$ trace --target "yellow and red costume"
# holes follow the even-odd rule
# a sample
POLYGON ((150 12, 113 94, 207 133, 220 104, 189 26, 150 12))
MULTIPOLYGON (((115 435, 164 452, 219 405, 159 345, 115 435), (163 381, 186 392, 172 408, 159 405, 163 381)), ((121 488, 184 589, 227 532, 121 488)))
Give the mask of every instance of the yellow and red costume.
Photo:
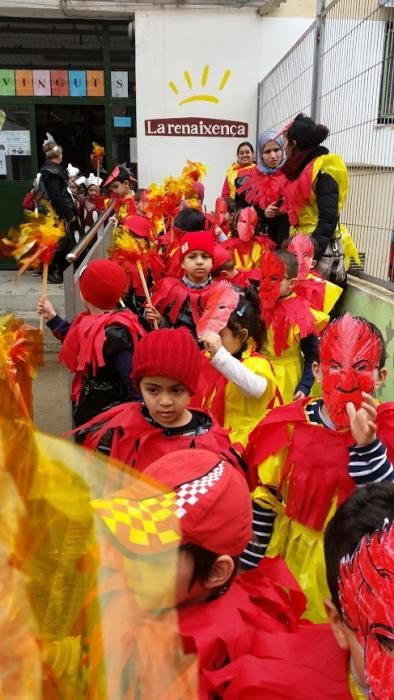
POLYGON ((253 173, 256 167, 254 163, 248 166, 246 166, 235 162, 226 170, 226 177, 222 187, 221 196, 227 198, 235 199, 236 189, 235 182, 237 178, 241 177, 246 174, 253 173))

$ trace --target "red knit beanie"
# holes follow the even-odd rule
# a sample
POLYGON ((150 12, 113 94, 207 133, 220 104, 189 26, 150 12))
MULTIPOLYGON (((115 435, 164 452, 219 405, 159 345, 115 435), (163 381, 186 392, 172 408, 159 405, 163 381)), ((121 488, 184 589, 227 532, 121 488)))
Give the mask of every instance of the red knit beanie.
POLYGON ((125 218, 122 223, 129 228, 130 231, 137 236, 142 238, 149 239, 150 235, 151 226, 149 220, 145 217, 141 215, 135 214, 137 215, 131 215, 125 218))
POLYGON ((134 352, 132 378, 137 384, 144 377, 166 377, 174 379, 188 388, 192 394, 196 392, 200 373, 201 356, 197 346, 189 331, 183 327, 178 329, 161 329, 148 333, 137 345, 134 352))
POLYGON ((209 254, 213 260, 214 254, 215 240, 213 235, 207 231, 196 231, 187 233, 183 236, 180 242, 181 254, 181 258, 182 262, 186 255, 193 251, 203 251, 209 254))
POLYGON ((106 259, 104 260, 93 260, 81 271, 81 275, 79 281, 80 291, 85 301, 103 310, 110 310, 114 308, 125 291, 127 284, 127 278, 124 269, 114 262, 106 259))

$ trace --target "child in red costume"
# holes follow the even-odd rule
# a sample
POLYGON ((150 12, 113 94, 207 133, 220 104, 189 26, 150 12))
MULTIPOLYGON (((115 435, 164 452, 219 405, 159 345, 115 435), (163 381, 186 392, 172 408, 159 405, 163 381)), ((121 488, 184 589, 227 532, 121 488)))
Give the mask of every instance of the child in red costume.
POLYGON ((322 336, 319 351, 320 363, 314 365, 314 374, 322 385, 323 399, 306 399, 273 410, 251 434, 246 456, 251 472, 256 542, 251 542, 242 558, 246 568, 257 564, 266 551, 269 556, 282 556, 308 598, 308 615, 315 623, 326 619, 322 602, 327 592, 323 550, 323 536, 326 524, 338 506, 352 493, 356 486, 376 481, 393 480, 394 439, 394 403, 377 405, 371 394, 386 378, 384 341, 379 330, 367 321, 347 314, 331 322, 322 336))
POLYGON ((79 314, 71 324, 58 316, 51 302, 45 297, 41 298, 38 305, 38 312, 43 315, 51 332, 63 343, 58 360, 65 363, 74 376, 71 393, 74 426, 78 426, 110 407, 123 402, 137 399, 138 395, 133 391, 130 380, 133 350, 138 341, 145 333, 134 314, 128 310, 119 311, 115 309, 126 287, 126 274, 120 266, 110 260, 96 260, 89 263, 81 273, 80 280, 80 290, 81 300, 87 310, 79 314))
POLYGON ((306 299, 297 295, 294 291, 298 281, 298 262, 294 255, 284 250, 273 252, 266 252, 262 259, 261 266, 260 297, 262 306, 262 315, 267 328, 267 337, 261 349, 273 365, 279 388, 284 404, 309 395, 313 382, 312 364, 317 358, 317 337, 326 325, 329 319, 328 315, 313 308, 306 299))
POLYGON ((259 269, 253 269, 248 271, 240 270, 235 264, 231 252, 227 248, 222 245, 216 245, 214 251, 214 265, 212 271, 212 275, 215 280, 223 280, 228 281, 234 286, 242 288, 249 288, 252 284, 256 286, 258 285, 260 277, 260 273, 259 269))
POLYGON ((269 362, 257 349, 261 346, 265 332, 265 327, 260 315, 260 306, 257 293, 252 290, 246 291, 241 295, 226 282, 221 282, 211 293, 204 313, 197 326, 197 332, 207 351, 203 356, 203 362, 198 391, 193 404, 208 409, 223 427, 230 429, 230 435, 232 442, 246 445, 250 433, 272 407, 281 403, 273 370, 269 362))
POLYGON ((119 223, 123 223, 123 221, 126 217, 137 213, 137 208, 132 187, 132 182, 134 179, 126 168, 122 166, 116 166, 112 172, 104 183, 104 187, 109 187, 117 218, 119 223))
POLYGON ((188 408, 191 396, 196 392, 200 371, 201 355, 190 334, 186 329, 163 329, 148 333, 135 349, 132 378, 142 394, 144 403, 124 404, 103 413, 93 421, 81 427, 80 439, 84 439, 84 446, 106 452, 131 467, 143 471, 157 458, 175 449, 201 447, 221 453, 239 466, 236 454, 230 451, 230 442, 227 434, 206 411, 188 408))
POLYGON ((367 697, 373 700, 389 700, 393 697, 394 677, 393 643, 394 623, 394 485, 389 483, 368 485, 357 491, 340 507, 327 527, 324 544, 327 575, 331 596, 326 605, 335 637, 340 647, 350 652, 350 663, 349 682, 353 698, 357 700, 367 697))
MULTIPOLYGON (((96 513, 103 520, 104 534, 109 532, 114 551, 107 594, 106 618, 113 624, 115 615, 119 622, 115 650, 109 649, 109 667, 112 653, 116 659, 117 640, 123 640, 118 668, 119 680, 127 678, 126 669, 136 656, 136 647, 129 621, 121 611, 130 608, 130 600, 137 600, 142 609, 153 612, 164 620, 176 604, 178 611, 179 628, 185 652, 197 654, 199 669, 199 700, 268 698, 272 700, 315 700, 318 696, 328 700, 348 700, 345 669, 346 657, 336 646, 328 625, 314 626, 299 621, 306 601, 280 559, 264 561, 258 571, 247 573, 235 578, 239 554, 250 536, 252 517, 248 488, 243 478, 230 464, 214 453, 200 449, 177 451, 158 460, 147 468, 146 475, 168 487, 169 492, 143 501, 136 500, 132 488, 126 488, 109 497, 92 502, 96 513), (174 559, 178 547, 176 581, 164 575, 174 559), (118 573, 114 565, 120 553, 124 561, 118 573), (299 663, 292 660, 298 649, 299 663), (321 660, 316 659, 317 645, 321 660), (158 591, 157 581, 163 582, 158 591)), ((168 699, 179 700, 183 697, 174 685, 168 699)), ((149 697, 163 697, 158 693, 149 697)))
POLYGON ((250 271, 259 268, 261 258, 265 251, 273 248, 274 244, 267 236, 257 235, 255 233, 258 220, 256 210, 252 207, 246 207, 238 211, 235 216, 231 226, 232 235, 224 243, 226 248, 231 251, 235 265, 239 269, 243 271, 250 271))
POLYGON ((306 298, 314 308, 326 313, 330 313, 343 292, 342 288, 327 280, 318 275, 314 274, 312 270, 316 264, 314 260, 314 242, 312 237, 301 233, 284 242, 283 247, 296 256, 299 268, 297 284, 295 288, 295 293, 300 296, 306 298))
POLYGON ((155 320, 160 326, 177 328, 185 325, 197 341, 196 325, 204 310, 208 296, 215 282, 213 282, 210 274, 213 266, 214 246, 214 238, 209 232, 203 231, 184 234, 181 240, 181 263, 184 273, 182 279, 175 277, 165 277, 156 288, 152 297, 152 306, 148 306, 146 310, 146 317, 152 324, 155 320))

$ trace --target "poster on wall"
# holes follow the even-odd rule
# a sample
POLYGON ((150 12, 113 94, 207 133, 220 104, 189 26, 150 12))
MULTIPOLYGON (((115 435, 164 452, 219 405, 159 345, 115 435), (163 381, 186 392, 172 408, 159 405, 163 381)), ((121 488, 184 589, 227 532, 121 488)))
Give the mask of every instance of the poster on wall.
POLYGON ((31 154, 30 132, 26 130, 16 131, 10 131, 4 130, 0 132, 0 145, 3 145, 6 155, 21 156, 30 156, 31 154))
POLYGON ((4 145, 0 143, 0 176, 3 175, 3 176, 7 174, 6 161, 6 154, 4 145))

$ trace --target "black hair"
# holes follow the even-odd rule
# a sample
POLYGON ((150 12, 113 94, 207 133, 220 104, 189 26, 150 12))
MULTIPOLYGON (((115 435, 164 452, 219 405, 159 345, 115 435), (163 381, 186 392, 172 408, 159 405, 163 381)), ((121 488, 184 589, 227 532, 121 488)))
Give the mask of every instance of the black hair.
POLYGON ((201 231, 205 229, 205 224, 206 220, 203 213, 195 209, 190 207, 186 207, 176 215, 174 222, 174 225, 179 229, 186 232, 201 231))
POLYGON ((235 200, 229 197, 225 198, 225 199, 227 206, 228 212, 229 214, 233 214, 236 210, 236 205, 235 200))
MULTIPOLYGON (((378 369, 381 370, 385 366, 387 358, 386 348, 384 339, 382 334, 380 330, 376 325, 365 318, 358 316, 353 316, 354 319, 361 322, 367 326, 372 334, 377 338, 380 344, 380 349, 379 364, 378 369)), ((327 328, 330 328, 334 324, 340 321, 344 317, 341 315, 332 320, 327 328)), ((320 362, 320 356, 319 359, 320 362)))
POLYGON ((226 271, 230 271, 234 270, 235 266, 234 260, 231 258, 218 267, 213 269, 212 270, 211 274, 213 278, 215 278, 220 277, 221 273, 226 271))
POLYGON ((239 144, 236 152, 238 157, 240 149, 245 146, 248 146, 254 155, 254 148, 250 142, 246 141, 244 141, 239 144))
POLYGON ((108 184, 111 186, 114 182, 124 182, 128 181, 131 185, 131 178, 132 176, 130 172, 127 168, 123 166, 119 166, 119 171, 118 175, 114 177, 112 181, 108 184))
POLYGON ((338 593, 338 582, 340 563, 342 558, 347 555, 352 556, 364 535, 371 535, 376 531, 382 529, 386 519, 390 522, 394 520, 394 483, 390 482, 366 484, 355 491, 339 508, 327 526, 324 538, 324 548, 327 578, 332 600, 340 614, 341 610, 338 593))
POLYGON ((298 261, 295 255, 284 249, 274 250, 274 254, 281 260, 285 267, 286 275, 289 279, 297 278, 299 269, 298 261))
MULTIPOLYGON (((232 333, 238 334, 244 329, 248 329, 248 337, 253 338, 259 351, 264 342, 266 337, 266 327, 264 322, 261 317, 261 311, 260 300, 256 291, 251 286, 240 295, 237 307, 231 314, 227 323, 227 326, 232 333)), ((246 349, 246 341, 242 350, 246 349)))
POLYGON ((314 120, 302 113, 299 113, 296 117, 285 133, 286 136, 289 142, 295 141, 297 150, 301 151, 316 147, 328 137, 329 133, 329 128, 321 124, 317 124, 314 120))
POLYGON ((135 190, 135 194, 134 194, 136 203, 141 201, 141 199, 146 191, 144 188, 139 188, 135 190))
MULTIPOLYGON (((213 566, 219 555, 196 544, 188 543, 180 546, 180 550, 188 552, 192 557, 194 565, 193 574, 189 586, 189 591, 195 583, 198 582, 202 584, 206 581, 213 566)), ((234 571, 222 590, 225 590, 229 585, 237 573, 238 565, 238 557, 231 557, 234 563, 234 571)), ((218 593, 219 589, 215 591, 211 593, 218 593)))

